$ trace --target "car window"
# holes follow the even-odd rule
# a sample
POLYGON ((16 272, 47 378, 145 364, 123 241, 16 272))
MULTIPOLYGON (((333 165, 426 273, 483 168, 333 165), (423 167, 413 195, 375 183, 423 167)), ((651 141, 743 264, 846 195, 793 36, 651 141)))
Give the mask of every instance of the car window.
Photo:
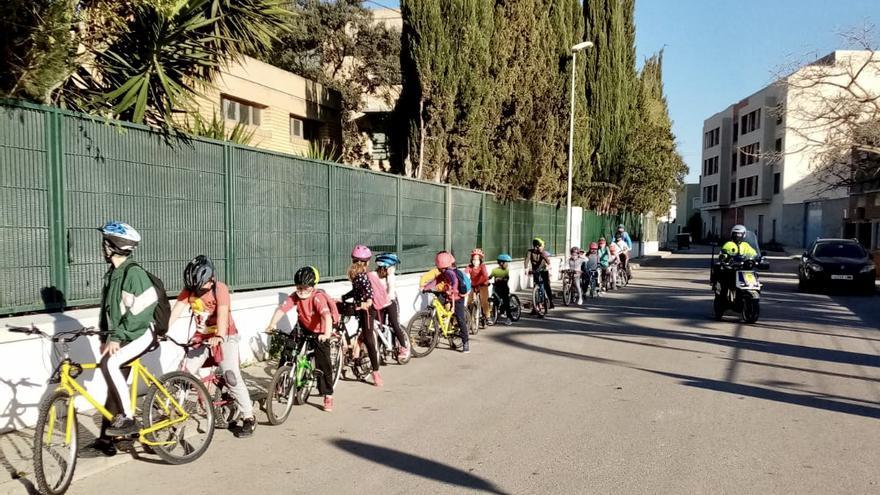
POLYGON ((861 246, 851 243, 837 243, 830 242, 826 243, 820 243, 815 246, 814 256, 819 257, 859 258, 863 258, 865 256, 865 252, 861 246))

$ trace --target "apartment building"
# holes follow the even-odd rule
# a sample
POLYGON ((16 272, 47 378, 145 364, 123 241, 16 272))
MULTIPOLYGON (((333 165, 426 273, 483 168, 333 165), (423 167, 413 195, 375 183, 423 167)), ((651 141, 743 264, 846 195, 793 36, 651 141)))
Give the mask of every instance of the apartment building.
POLYGON ((691 233, 694 241, 698 240, 701 232, 689 230, 689 220, 696 214, 700 214, 701 200, 701 194, 700 184, 696 183, 684 184, 676 191, 675 198, 675 203, 669 216, 670 220, 667 233, 667 238, 668 242, 672 242, 676 240, 676 235, 682 233, 691 233))
MULTIPOLYGON (((809 122, 803 121, 803 113, 789 110, 814 104, 815 95, 793 90, 783 80, 766 87, 704 120, 700 186, 703 233, 725 238, 734 224, 743 224, 756 233, 761 243, 778 243, 791 248, 802 248, 817 237, 843 236, 849 201, 847 189, 830 189, 815 179, 812 168, 816 148, 805 145, 805 129, 809 129, 809 122)), ((868 52, 836 51, 814 63, 834 64, 847 57, 864 55, 868 52)), ((864 83, 880 86, 880 79, 873 75, 865 78, 864 83)), ((787 77, 798 77, 802 68, 787 77)))
POLYGON ((241 62, 223 69, 211 88, 204 90, 198 100, 199 114, 209 122, 215 115, 223 118, 227 129, 233 129, 239 122, 255 133, 250 145, 269 150, 300 155, 308 153, 310 146, 320 145, 328 149, 339 150, 341 141, 341 108, 339 95, 315 82, 246 56, 241 62))

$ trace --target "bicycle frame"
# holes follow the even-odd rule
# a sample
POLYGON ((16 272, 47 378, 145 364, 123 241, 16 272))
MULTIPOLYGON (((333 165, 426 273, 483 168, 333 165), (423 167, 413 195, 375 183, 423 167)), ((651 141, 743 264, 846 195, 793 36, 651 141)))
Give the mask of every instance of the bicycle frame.
MULTIPOLYGON (((147 439, 147 435, 187 420, 188 414, 172 395, 165 388, 141 363, 138 358, 128 366, 132 371, 132 384, 130 388, 130 397, 132 410, 137 412, 138 385, 142 378, 144 384, 155 386, 171 404, 180 415, 178 419, 166 419, 139 431, 139 443, 150 446, 173 445, 176 441, 164 442, 154 442, 147 439)), ((79 370, 94 370, 100 367, 98 363, 79 364, 65 358, 61 363, 57 372, 59 384, 56 390, 64 391, 73 399, 78 395, 84 397, 105 419, 113 420, 113 415, 101 404, 81 385, 75 379, 71 372, 75 365, 79 370)), ((65 441, 68 445, 71 440, 72 430, 75 413, 74 400, 69 400, 67 422, 65 426, 65 441)), ((55 419, 54 411, 50 411, 46 442, 50 441, 55 419)), ((170 413, 171 409, 164 402, 162 406, 166 413, 170 413)))
POLYGON ((454 308, 447 309, 443 303, 435 296, 432 301, 432 310, 434 319, 436 320, 443 336, 448 338, 452 333, 452 327, 451 323, 454 312, 454 308))

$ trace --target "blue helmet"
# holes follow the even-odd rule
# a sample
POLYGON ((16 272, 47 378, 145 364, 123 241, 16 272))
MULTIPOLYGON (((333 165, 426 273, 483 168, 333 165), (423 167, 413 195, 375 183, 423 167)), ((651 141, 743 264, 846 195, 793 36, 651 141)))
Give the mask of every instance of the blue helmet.
POLYGON ((97 229, 102 233, 106 246, 113 254, 128 255, 136 248, 141 240, 140 234, 131 226, 125 223, 114 221, 109 221, 97 229))
POLYGON ((379 267, 391 267, 400 264, 400 261, 397 255, 393 253, 384 253, 376 256, 376 265, 379 267))
POLYGON ((508 262, 508 263, 513 261, 512 257, 508 254, 504 253, 498 255, 497 260, 499 262, 508 262))

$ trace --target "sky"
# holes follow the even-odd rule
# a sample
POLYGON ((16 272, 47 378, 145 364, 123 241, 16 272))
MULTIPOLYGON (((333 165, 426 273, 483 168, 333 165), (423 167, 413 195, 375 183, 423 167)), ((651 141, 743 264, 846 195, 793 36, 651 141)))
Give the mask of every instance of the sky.
MULTIPOLYGON (((774 82, 774 74, 796 62, 810 62, 835 50, 845 47, 839 33, 880 21, 880 0, 636 0, 636 39, 639 64, 659 49, 664 49, 663 75, 668 105, 680 151, 690 169, 686 182, 698 182, 700 170, 703 120, 774 82)), ((399 7, 397 0, 367 0, 369 6, 399 7)), ((880 27, 875 32, 875 38, 880 38, 880 27)))

